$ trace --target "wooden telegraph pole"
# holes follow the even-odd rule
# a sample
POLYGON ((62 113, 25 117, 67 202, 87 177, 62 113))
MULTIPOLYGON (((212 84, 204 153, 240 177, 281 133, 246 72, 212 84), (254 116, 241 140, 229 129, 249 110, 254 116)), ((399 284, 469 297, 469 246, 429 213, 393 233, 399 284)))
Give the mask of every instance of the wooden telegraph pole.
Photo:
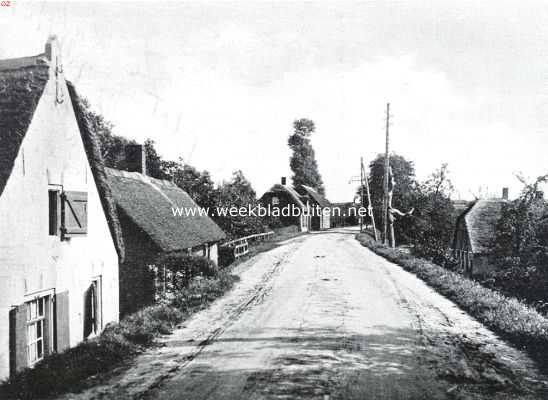
POLYGON ((389 175, 389 168, 390 164, 389 155, 389 129, 390 107, 390 103, 387 103, 386 114, 385 144, 384 175, 384 184, 383 207, 382 215, 383 225, 383 242, 385 245, 388 244, 388 209, 389 175))
POLYGON ((363 198, 363 188, 365 185, 367 195, 368 203, 368 214, 371 218, 375 241, 378 241, 378 238, 376 226, 373 212, 371 200, 370 191, 367 174, 366 174, 363 162, 363 156, 361 159, 361 176, 363 177, 362 184, 362 200, 363 198))
MULTIPOLYGON (((360 197, 361 195, 360 202, 360 206, 363 207, 364 205, 364 186, 363 182, 364 178, 363 163, 363 157, 361 157, 360 160, 361 165, 360 172, 360 197)), ((359 219, 360 221, 360 234, 363 230, 363 221, 364 217, 360 215, 359 219)))

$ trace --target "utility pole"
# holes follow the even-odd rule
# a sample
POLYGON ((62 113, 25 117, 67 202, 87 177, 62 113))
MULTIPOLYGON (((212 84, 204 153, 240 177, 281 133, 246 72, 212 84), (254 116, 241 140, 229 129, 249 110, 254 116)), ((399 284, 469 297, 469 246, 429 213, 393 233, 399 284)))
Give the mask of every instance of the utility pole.
MULTIPOLYGON (((363 161, 363 157, 361 157, 360 160, 360 189, 361 193, 360 204, 362 208, 364 205, 364 186, 363 182, 364 180, 363 161)), ((363 230, 363 221, 364 217, 360 215, 360 232, 364 231, 363 230)))
POLYGON ((365 185, 368 201, 368 214, 371 218, 375 241, 378 241, 378 236, 376 227, 375 220, 372 207, 370 191, 367 174, 365 172, 365 168, 363 162, 363 156, 361 159, 361 174, 363 178, 362 185, 362 200, 363 198, 363 188, 365 185))
POLYGON ((389 129, 390 107, 390 103, 387 103, 386 112, 385 148, 384 177, 384 184, 383 207, 382 215, 383 223, 383 242, 385 245, 388 244, 388 205, 389 179, 389 168, 390 164, 389 155, 389 129))

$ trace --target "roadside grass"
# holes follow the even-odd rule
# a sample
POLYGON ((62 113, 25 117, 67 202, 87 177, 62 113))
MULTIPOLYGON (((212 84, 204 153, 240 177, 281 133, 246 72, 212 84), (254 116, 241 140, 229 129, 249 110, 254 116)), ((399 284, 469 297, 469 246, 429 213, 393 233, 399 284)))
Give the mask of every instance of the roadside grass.
POLYGON ((359 242, 377 254, 414 274, 440 293, 454 302, 462 309, 518 348, 525 350, 537 361, 543 370, 548 370, 548 320, 535 310, 515 298, 507 297, 494 290, 486 288, 477 282, 428 261, 376 242, 367 234, 358 234, 356 237, 359 242))
POLYGON ((232 288, 239 278, 231 274, 228 268, 218 272, 215 277, 194 279, 188 286, 176 293, 173 298, 144 308, 122 319, 119 323, 109 324, 98 337, 84 341, 78 345, 63 352, 50 355, 33 367, 24 369, 0 384, 0 399, 20 399, 27 400, 48 397, 81 390, 91 385, 91 378, 99 374, 111 371, 127 362, 148 347, 154 345, 154 339, 160 335, 171 333, 176 327, 193 314, 202 309, 232 288))

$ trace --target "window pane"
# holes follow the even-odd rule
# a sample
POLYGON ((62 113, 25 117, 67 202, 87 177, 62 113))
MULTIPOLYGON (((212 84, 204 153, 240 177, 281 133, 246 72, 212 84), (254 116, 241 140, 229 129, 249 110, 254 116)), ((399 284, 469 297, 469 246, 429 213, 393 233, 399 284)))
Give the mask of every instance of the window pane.
POLYGON ((31 363, 35 361, 36 361, 36 349, 34 344, 29 346, 29 362, 31 363))
POLYGON ((42 340, 41 340, 37 342, 37 358, 42 358, 43 356, 43 344, 42 340))
POLYGON ((36 318, 37 312, 37 306, 36 301, 33 301, 29 303, 30 313, 30 318, 31 320, 36 318))
POLYGON ((36 323, 36 338, 42 338, 42 321, 40 321, 36 323))
POLYGON ((38 300, 38 316, 44 316, 44 306, 45 298, 43 298, 38 300))
POLYGON ((35 341, 36 339, 35 332, 36 334, 36 329, 34 325, 35 324, 32 324, 28 326, 28 342, 31 343, 35 341))

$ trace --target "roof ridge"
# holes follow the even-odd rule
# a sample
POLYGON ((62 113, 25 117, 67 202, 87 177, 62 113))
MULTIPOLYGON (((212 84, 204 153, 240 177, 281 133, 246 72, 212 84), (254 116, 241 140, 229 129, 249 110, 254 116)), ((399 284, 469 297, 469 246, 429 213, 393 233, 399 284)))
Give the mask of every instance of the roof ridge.
POLYGON ((45 54, 46 53, 42 53, 34 56, 20 57, 16 58, 0 59, 0 72, 4 72, 17 70, 25 68, 35 67, 40 66, 45 67, 49 67, 50 63, 45 54))

